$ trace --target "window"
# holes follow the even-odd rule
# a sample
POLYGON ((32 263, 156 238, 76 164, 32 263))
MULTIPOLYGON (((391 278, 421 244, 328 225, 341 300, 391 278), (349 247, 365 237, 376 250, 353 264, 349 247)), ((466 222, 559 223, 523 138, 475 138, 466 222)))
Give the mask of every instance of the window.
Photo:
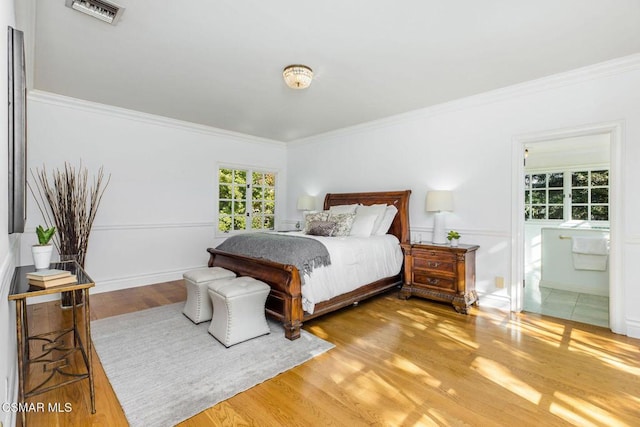
POLYGON ((525 220, 559 220, 608 221, 609 170, 604 169, 598 170, 560 171, 538 173, 525 174, 525 220))
POLYGON ((218 174, 219 191, 218 196, 218 231, 225 232, 251 230, 273 230, 275 226, 275 196, 276 174, 272 172, 221 167, 218 174))

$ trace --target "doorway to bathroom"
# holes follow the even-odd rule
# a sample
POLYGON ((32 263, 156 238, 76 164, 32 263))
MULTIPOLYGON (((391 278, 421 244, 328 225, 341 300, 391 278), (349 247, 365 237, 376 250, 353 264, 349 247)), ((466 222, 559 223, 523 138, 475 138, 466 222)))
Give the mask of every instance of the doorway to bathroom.
POLYGON ((524 184, 524 265, 525 269, 523 310, 605 327, 609 327, 609 275, 608 266, 610 231, 609 220, 610 133, 596 134, 542 141, 525 145, 524 173, 522 177, 524 184))
POLYGON ((623 311, 619 275, 619 242, 617 238, 620 210, 620 179, 619 172, 622 142, 622 122, 612 122, 514 137, 513 165, 514 199, 513 209, 514 259, 510 294, 512 310, 540 313, 610 328, 616 331, 623 320, 623 311))

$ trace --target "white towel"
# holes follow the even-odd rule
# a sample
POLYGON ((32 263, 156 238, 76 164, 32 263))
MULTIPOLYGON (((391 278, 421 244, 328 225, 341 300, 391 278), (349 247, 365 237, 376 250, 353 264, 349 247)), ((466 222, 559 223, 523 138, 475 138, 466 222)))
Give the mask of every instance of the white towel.
POLYGON ((572 248, 572 252, 575 254, 602 255, 608 255, 609 251, 608 244, 608 239, 604 237, 579 237, 573 236, 572 239, 573 243, 572 248))

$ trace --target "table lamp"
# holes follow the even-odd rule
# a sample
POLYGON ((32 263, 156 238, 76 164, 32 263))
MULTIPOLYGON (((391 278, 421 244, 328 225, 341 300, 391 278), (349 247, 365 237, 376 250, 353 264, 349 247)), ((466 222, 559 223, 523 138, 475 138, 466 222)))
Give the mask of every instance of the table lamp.
POLYGON ((437 190, 439 191, 427 191, 425 210, 428 212, 435 212, 433 238, 431 243, 438 244, 446 244, 445 217, 447 211, 453 211, 453 193, 450 191, 437 190))
MULTIPOLYGON (((315 209, 315 197, 308 195, 303 195, 298 198, 297 203, 297 210, 303 211, 303 221, 307 212, 315 209)), ((301 229, 300 221, 299 220, 296 224, 296 229, 301 229)))

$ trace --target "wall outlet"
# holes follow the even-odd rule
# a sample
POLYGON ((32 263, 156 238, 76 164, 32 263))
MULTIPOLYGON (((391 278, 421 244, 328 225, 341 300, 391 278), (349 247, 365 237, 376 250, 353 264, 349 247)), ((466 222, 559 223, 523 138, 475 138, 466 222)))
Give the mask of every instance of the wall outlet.
POLYGON ((496 288, 504 288, 504 277, 500 276, 496 276, 495 280, 495 284, 496 288))

